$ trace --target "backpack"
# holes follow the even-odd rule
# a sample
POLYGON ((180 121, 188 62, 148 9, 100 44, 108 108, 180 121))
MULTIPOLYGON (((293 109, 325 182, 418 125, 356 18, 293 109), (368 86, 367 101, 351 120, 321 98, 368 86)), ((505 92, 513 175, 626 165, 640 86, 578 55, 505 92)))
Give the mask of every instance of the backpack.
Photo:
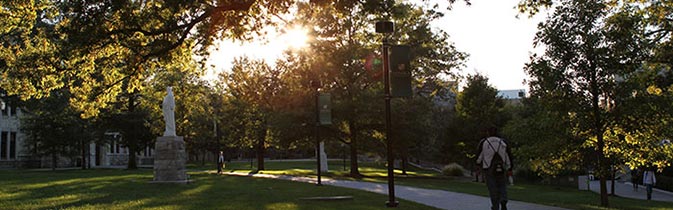
POLYGON ((495 153, 492 159, 491 158, 491 163, 488 169, 488 172, 494 175, 504 175, 506 170, 505 169, 504 161, 503 160, 499 153, 500 145, 499 146, 497 151, 487 139, 486 141, 493 150, 495 153))

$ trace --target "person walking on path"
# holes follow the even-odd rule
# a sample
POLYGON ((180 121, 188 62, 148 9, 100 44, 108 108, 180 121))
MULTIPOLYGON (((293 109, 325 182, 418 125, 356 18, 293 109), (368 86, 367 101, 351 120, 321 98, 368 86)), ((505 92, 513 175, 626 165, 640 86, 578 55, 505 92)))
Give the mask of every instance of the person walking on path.
POLYGON ((218 169, 217 173, 219 174, 222 173, 222 169, 224 168, 224 160, 223 151, 221 151, 220 150, 218 159, 217 163, 217 171, 218 169))
POLYGON ((631 171, 631 179, 634 191, 638 191, 638 183, 640 180, 640 176, 639 169, 637 168, 633 168, 631 171))
POLYGON ((507 174, 513 169, 513 162, 511 158, 511 150, 504 139, 497 136, 497 130, 494 126, 487 129, 487 138, 481 140, 478 149, 478 153, 477 164, 481 166, 482 170, 485 174, 486 180, 486 184, 488 189, 491 202, 491 210, 507 210, 507 183, 508 185, 507 174))
POLYGON ((656 186, 656 179, 654 171, 651 166, 650 168, 646 169, 643 175, 643 185, 647 186, 646 187, 647 195, 647 200, 651 200, 652 192, 652 188, 655 184, 656 186))

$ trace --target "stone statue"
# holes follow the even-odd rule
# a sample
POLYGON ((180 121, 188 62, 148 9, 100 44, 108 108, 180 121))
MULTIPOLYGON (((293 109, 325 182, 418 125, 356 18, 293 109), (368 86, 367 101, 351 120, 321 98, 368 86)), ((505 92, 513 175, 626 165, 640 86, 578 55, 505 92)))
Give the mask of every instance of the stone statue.
POLYGON ((321 141, 319 145, 320 147, 319 155, 320 155, 321 160, 320 165, 321 163, 321 172, 328 172, 328 166, 327 155, 325 152, 324 141, 321 141))
POLYGON ((164 136, 177 136, 176 133, 175 121, 174 114, 175 104, 173 92, 171 86, 167 86, 167 95, 164 97, 162 105, 163 113, 165 124, 165 129, 164 136))

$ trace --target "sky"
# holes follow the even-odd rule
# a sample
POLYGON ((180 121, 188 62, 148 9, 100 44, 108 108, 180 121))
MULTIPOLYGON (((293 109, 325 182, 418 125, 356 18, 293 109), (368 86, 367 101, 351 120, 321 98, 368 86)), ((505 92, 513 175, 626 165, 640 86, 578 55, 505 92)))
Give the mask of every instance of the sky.
POLYGON ((524 72, 523 67, 530 59, 531 52, 539 52, 541 49, 534 49, 533 43, 538 23, 544 21, 545 15, 539 14, 531 18, 523 14, 516 18, 518 11, 514 8, 520 0, 471 0, 472 6, 466 6, 464 2, 456 1, 451 11, 446 12, 444 17, 434 23, 436 27, 445 31, 450 35, 450 40, 454 43, 458 50, 469 54, 468 60, 462 74, 473 74, 478 72, 489 77, 489 83, 500 90, 527 89, 527 85, 523 84, 524 79, 528 78, 524 72))
MULTIPOLYGON (((537 30, 537 24, 544 20, 545 16, 541 13, 529 19, 527 15, 521 15, 517 18, 518 11, 514 8, 520 0, 471 0, 472 5, 467 7, 463 1, 456 1, 451 11, 444 11, 445 16, 433 23, 433 27, 446 31, 450 36, 450 40, 454 43, 458 50, 469 54, 466 65, 461 71, 462 75, 473 74, 477 72, 487 76, 490 84, 500 90, 527 89, 523 82, 527 77, 522 69, 528 61, 531 53, 540 49, 533 49, 533 39, 537 30)), ((265 59, 270 64, 281 55, 288 42, 292 42, 292 37, 270 31, 269 38, 264 42, 242 43, 225 40, 218 44, 220 50, 214 50, 207 64, 211 64, 215 67, 208 70, 206 79, 214 79, 217 72, 232 68, 231 63, 235 57, 246 55, 251 57, 265 59)), ((441 3, 448 2, 445 0, 434 0, 441 3)), ((446 8, 446 4, 440 4, 441 8, 446 8)))

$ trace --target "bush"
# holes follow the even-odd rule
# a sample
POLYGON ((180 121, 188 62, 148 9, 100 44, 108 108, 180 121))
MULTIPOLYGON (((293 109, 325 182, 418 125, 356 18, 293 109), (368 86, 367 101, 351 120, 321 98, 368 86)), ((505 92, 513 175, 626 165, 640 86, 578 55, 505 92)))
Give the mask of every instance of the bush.
POLYGON ((534 171, 528 168, 518 168, 518 169, 514 171, 514 174, 515 178, 521 181, 532 183, 537 183, 543 180, 543 178, 534 171))
POLYGON ((656 177, 657 181, 656 185, 654 186, 657 188, 668 191, 673 191, 673 178, 661 175, 660 175, 656 177))
POLYGON ((449 176, 463 176, 464 174, 464 168, 460 165, 456 163, 450 163, 442 168, 442 174, 449 176))

